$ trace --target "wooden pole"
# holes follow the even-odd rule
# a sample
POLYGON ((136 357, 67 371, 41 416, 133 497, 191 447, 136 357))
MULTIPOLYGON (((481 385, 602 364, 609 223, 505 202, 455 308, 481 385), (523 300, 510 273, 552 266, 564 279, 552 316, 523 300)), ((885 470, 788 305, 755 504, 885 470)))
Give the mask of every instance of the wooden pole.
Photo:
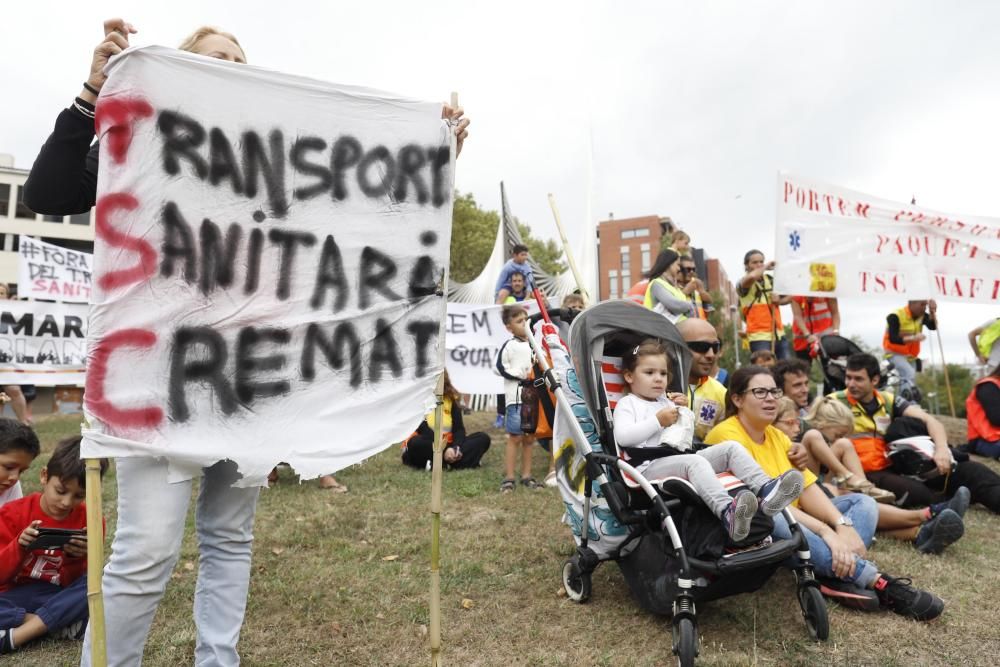
POLYGON ((91 664, 95 667, 106 667, 107 659, 105 621, 102 590, 102 578, 104 558, 104 534, 102 516, 102 485, 100 460, 91 458, 85 461, 86 475, 87 552, 87 594, 91 640, 91 664))
POLYGON ((588 303, 590 299, 588 293, 582 279, 569 244, 553 194, 549 192, 548 197, 550 205, 561 240, 566 257, 578 288, 581 294, 588 303))
POLYGON ((940 332, 940 318, 935 318, 937 321, 937 328, 936 330, 937 338, 944 376, 949 403, 951 417, 956 418, 956 411, 950 383, 950 379, 944 354, 943 345, 940 332))
MULTIPOLYGON (((435 417, 435 434, 432 459, 432 483, 430 509, 431 517, 430 590, 429 615, 429 632, 431 655, 431 667, 439 667, 443 666, 441 639, 440 570, 440 525, 442 509, 443 465, 443 420, 446 310, 442 315, 438 339, 438 362, 442 371, 438 378, 435 393, 436 398, 435 417)), ((442 278, 441 293, 446 305, 448 290, 449 269, 446 261, 442 278)), ((454 163, 457 145, 455 135, 451 135, 452 174, 454 174, 454 163)), ((453 109, 458 107, 458 92, 451 92, 450 105, 453 109)), ((461 408, 453 405, 453 409, 461 408)))

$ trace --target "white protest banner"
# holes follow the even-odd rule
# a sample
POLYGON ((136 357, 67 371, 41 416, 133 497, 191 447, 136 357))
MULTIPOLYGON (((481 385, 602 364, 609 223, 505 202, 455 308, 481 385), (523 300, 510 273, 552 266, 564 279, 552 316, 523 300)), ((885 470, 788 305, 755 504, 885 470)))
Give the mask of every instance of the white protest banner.
MULTIPOLYGON (((446 367, 452 384, 462 393, 496 395, 504 392, 503 378, 494 371, 497 351, 511 335, 502 322, 502 306, 453 303, 447 303, 446 353, 446 367)), ((533 299, 518 303, 531 314, 538 312, 538 305, 533 299)))
POLYGON ((78 303, 85 303, 89 301, 91 290, 91 278, 92 254, 60 247, 46 242, 21 235, 19 245, 18 296, 23 297, 78 303))
POLYGON ((17 384, 32 384, 40 386, 71 385, 83 386, 85 377, 87 321, 87 305, 79 304, 0 300, 0 385, 17 384))
POLYGON ((91 303, 83 456, 166 456, 174 480, 222 459, 233 459, 244 476, 239 484, 259 484, 276 462, 287 461, 306 479, 361 461, 411 433, 431 406, 440 363, 437 351, 446 302, 437 289, 448 261, 453 189, 452 137, 439 103, 421 102, 367 89, 335 85, 159 47, 131 49, 112 60, 97 108, 96 125, 101 144, 96 220, 94 288, 91 303))
POLYGON ((778 179, 775 291, 783 294, 844 297, 888 296, 902 301, 931 298, 972 303, 1000 303, 1000 219, 976 217, 937 212, 911 204, 883 200, 873 196, 780 173, 778 179))

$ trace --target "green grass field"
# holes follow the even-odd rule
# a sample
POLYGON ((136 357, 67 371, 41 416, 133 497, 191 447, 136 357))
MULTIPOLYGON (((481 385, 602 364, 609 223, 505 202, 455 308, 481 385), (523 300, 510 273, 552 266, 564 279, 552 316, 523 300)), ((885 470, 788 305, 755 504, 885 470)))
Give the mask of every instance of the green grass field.
MULTIPOLYGON (((283 469, 280 483, 262 494, 257 514, 252 583, 240 648, 244 665, 428 665, 429 474, 403 467, 394 448, 337 475, 351 492, 333 495, 283 469)), ((671 664, 669 620, 644 614, 632 601, 616 565, 604 565, 595 573, 593 599, 586 605, 573 604, 563 596, 559 570, 574 546, 568 529, 560 523, 563 508, 554 490, 519 491, 503 498, 498 494, 503 448, 500 432, 490 429, 493 445, 480 470, 446 473, 442 525, 442 593, 444 664, 467 667, 500 665, 655 666, 671 664)), ((831 606, 831 638, 825 643, 809 641, 795 598, 791 573, 780 570, 762 591, 699 605, 700 666, 1000 665, 1000 634, 996 614, 1000 582, 1000 517, 978 506, 967 514, 965 537, 940 557, 919 555, 910 545, 883 538, 872 548, 872 557, 890 573, 907 576, 947 600, 945 615, 931 624, 912 622, 888 613, 866 614, 831 606)), ((144 665, 157 666, 192 665, 195 633, 191 610, 198 555, 190 522, 181 557, 152 628, 144 665)), ((77 664, 81 644, 67 641, 44 641, 0 659, 0 663, 44 666, 77 664)), ((51 417, 37 420, 44 453, 24 478, 25 492, 38 490, 38 469, 58 439, 78 431, 79 418, 51 417)), ((110 533, 114 528, 115 487, 113 469, 105 481, 104 498, 110 533)), ((493 417, 485 414, 467 417, 470 430, 482 429, 493 417)), ((537 477, 544 476, 546 463, 540 448, 534 464, 537 477)))

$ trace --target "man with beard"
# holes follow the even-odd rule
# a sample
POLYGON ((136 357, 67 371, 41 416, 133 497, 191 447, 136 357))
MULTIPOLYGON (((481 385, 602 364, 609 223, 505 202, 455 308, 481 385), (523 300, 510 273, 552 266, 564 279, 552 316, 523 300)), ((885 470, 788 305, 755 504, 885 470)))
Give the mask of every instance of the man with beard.
POLYGON ((716 424, 724 419, 726 388, 712 377, 713 368, 721 349, 721 343, 716 329, 706 320, 698 318, 688 318, 677 326, 692 354, 692 363, 688 380, 688 403, 696 417, 694 442, 702 442, 707 434, 716 424))

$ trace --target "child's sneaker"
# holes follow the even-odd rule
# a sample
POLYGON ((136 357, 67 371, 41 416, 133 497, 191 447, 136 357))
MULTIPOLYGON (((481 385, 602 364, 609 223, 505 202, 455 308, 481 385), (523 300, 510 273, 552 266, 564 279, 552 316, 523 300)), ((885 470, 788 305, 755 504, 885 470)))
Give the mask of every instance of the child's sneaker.
POLYGON ((742 490, 732 500, 730 504, 723 512, 722 519, 731 541, 738 542, 745 540, 749 533, 752 519, 758 508, 757 498, 750 490, 742 490))
POLYGON ((767 516, 773 516, 777 514, 799 497, 804 487, 804 478, 801 472, 793 469, 786 472, 762 486, 758 494, 761 511, 767 516))
POLYGON ((504 415, 498 414, 495 421, 494 426, 495 428, 502 429, 505 423, 505 419, 504 415))
POLYGON ((81 641, 84 637, 87 626, 87 620, 79 620, 52 633, 57 638, 81 641))
POLYGON ((950 508, 945 508, 936 517, 924 523, 917 534, 914 545, 917 550, 923 553, 939 554, 948 546, 963 536, 964 532, 964 523, 962 518, 950 508))
POLYGON ((13 653, 16 649, 14 645, 12 636, 13 628, 7 628, 5 629, 0 629, 0 655, 5 654, 13 653))
POLYGON ((944 604, 942 600, 931 593, 914 588, 910 578, 897 578, 882 573, 874 584, 874 589, 882 606, 900 615, 907 616, 920 621, 928 621, 937 617, 943 612, 944 604))
POLYGON ((943 510, 950 509, 956 513, 962 519, 970 504, 971 496, 970 492, 966 486, 960 486, 952 497, 948 501, 937 503, 930 505, 930 510, 931 518, 937 517, 943 510))

